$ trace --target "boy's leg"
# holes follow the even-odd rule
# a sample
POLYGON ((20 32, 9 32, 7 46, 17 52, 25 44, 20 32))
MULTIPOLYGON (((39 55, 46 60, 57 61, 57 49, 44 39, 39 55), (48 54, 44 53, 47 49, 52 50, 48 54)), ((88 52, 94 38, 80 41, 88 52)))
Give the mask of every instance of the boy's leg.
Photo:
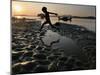
POLYGON ((50 21, 49 23, 51 27, 56 29, 58 30, 60 29, 55 26, 53 25, 52 24, 50 21))
POLYGON ((50 21, 49 23, 52 28, 56 28, 55 25, 54 27, 50 21))
POLYGON ((41 27, 40 30, 41 31, 44 26, 47 22, 44 22, 41 27))

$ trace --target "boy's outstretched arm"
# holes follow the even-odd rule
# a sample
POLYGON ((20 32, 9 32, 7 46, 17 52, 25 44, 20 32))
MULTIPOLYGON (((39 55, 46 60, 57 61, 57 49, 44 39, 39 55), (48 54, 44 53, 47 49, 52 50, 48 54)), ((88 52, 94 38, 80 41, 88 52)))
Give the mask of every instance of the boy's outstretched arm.
POLYGON ((53 14, 57 16, 59 14, 55 13, 49 12, 49 14, 53 14))

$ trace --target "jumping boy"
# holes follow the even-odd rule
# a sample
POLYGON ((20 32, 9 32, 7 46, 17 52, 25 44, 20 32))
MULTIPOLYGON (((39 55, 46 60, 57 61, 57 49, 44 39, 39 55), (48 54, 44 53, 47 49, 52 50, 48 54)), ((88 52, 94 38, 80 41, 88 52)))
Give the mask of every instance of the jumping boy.
POLYGON ((46 7, 43 7, 42 10, 44 14, 45 20, 45 21, 42 25, 40 29, 40 31, 41 31, 45 24, 49 24, 52 28, 56 28, 57 27, 53 26, 50 20, 50 18, 49 14, 53 14, 57 16, 59 14, 56 13, 48 12, 46 7))

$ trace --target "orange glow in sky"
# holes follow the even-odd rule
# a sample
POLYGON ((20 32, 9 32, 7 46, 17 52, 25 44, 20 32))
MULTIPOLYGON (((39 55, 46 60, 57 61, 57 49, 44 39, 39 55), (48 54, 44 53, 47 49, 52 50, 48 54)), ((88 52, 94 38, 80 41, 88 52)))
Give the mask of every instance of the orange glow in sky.
POLYGON ((23 10, 21 6, 20 5, 16 5, 15 4, 14 9, 16 12, 21 12, 23 10))
POLYGON ((31 16, 37 16, 37 14, 42 13, 42 9, 41 11, 42 7, 46 6, 44 7, 47 7, 48 11, 52 12, 57 13, 60 15, 67 15, 82 16, 95 16, 95 6, 91 6, 77 5, 65 4, 61 4, 47 3, 32 2, 17 1, 12 1, 12 15, 15 16, 16 15, 17 16, 24 15, 28 16, 26 15, 31 16))
POLYGON ((13 12, 13 14, 18 15, 23 14, 23 9, 24 11, 23 7, 19 4, 14 4, 12 8, 13 12))

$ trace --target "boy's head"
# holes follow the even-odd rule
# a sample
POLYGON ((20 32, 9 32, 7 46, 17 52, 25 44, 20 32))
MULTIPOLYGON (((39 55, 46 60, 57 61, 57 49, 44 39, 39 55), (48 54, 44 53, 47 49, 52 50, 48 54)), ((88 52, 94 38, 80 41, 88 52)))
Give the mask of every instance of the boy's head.
POLYGON ((47 8, 45 7, 43 7, 42 10, 43 12, 47 12, 47 8))

